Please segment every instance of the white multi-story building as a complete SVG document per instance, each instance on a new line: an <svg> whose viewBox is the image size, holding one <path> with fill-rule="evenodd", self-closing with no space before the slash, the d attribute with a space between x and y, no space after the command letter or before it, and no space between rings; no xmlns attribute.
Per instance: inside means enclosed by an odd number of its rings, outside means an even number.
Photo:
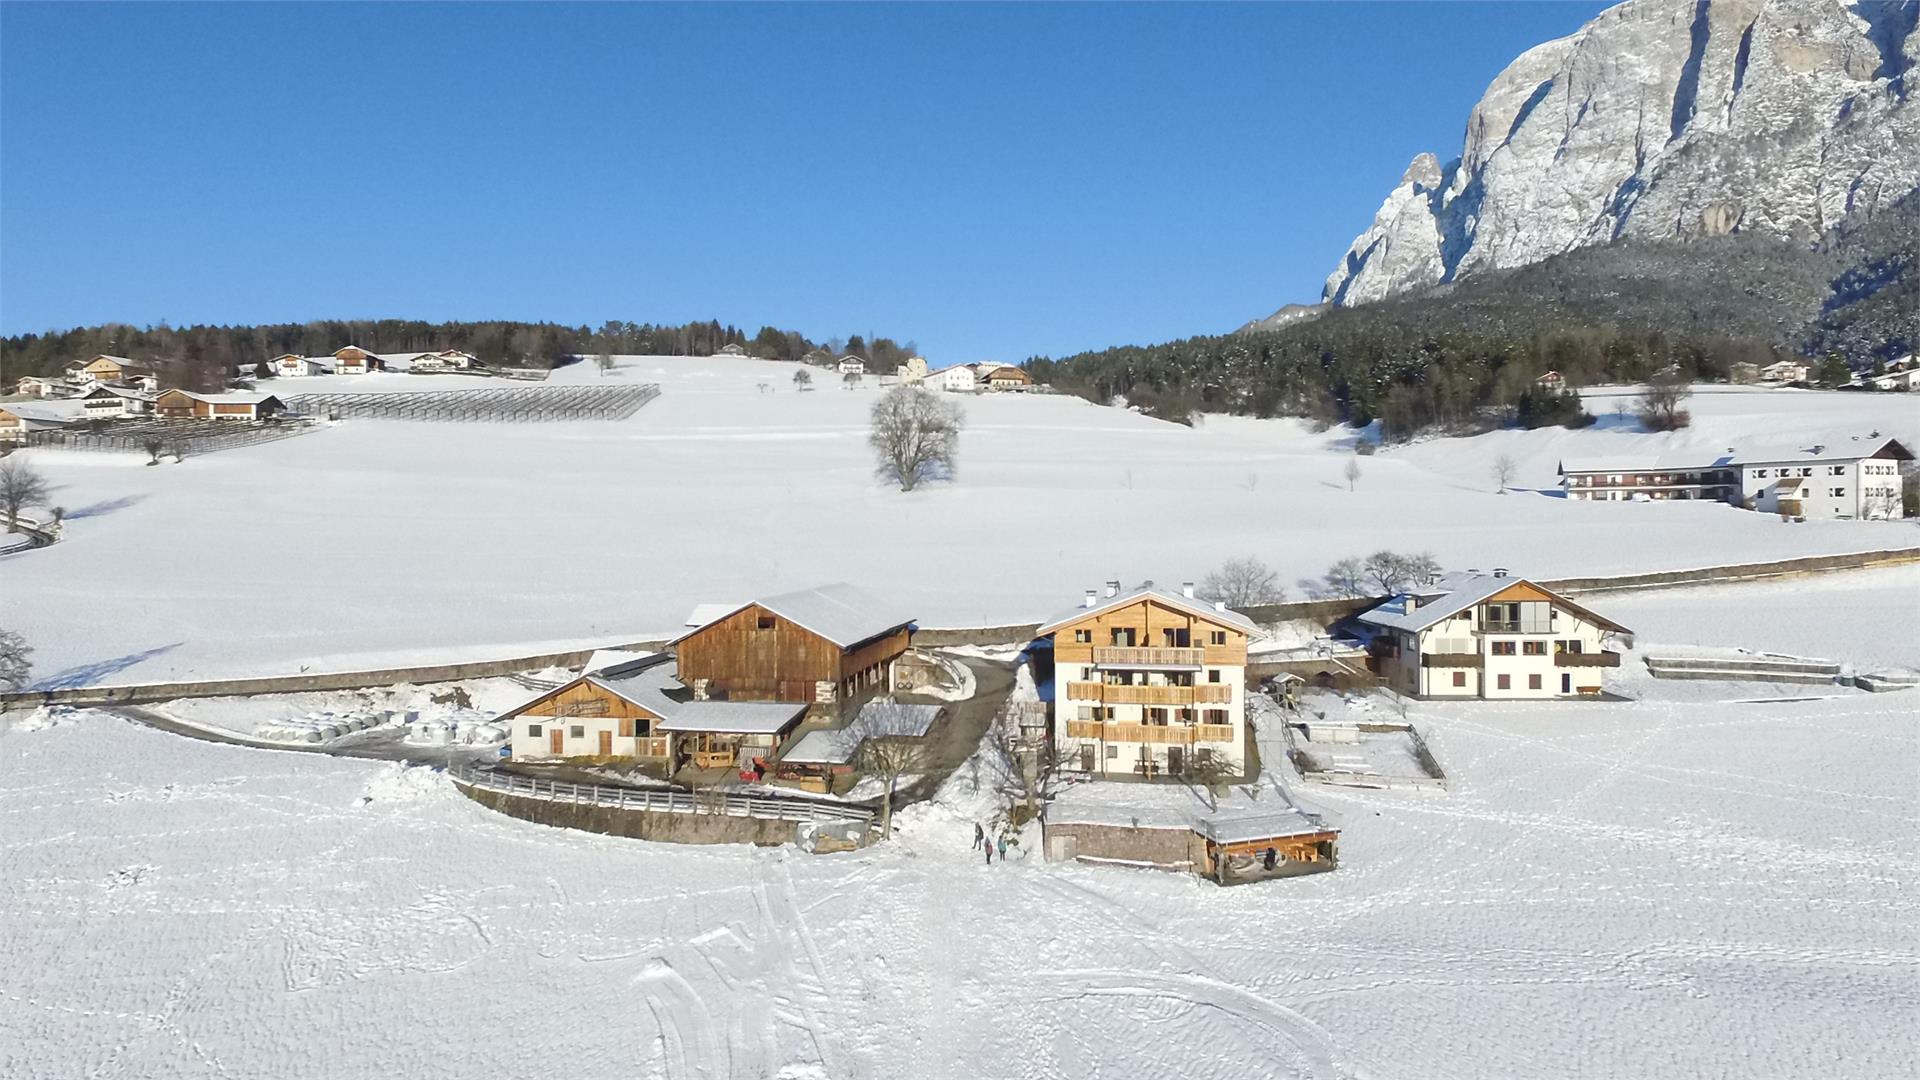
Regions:
<svg viewBox="0 0 1920 1080"><path fill-rule="evenodd" d="M1435 698L1535 699L1591 697L1602 693L1604 671L1620 666L1620 653L1606 649L1611 636L1631 634L1626 628L1529 581L1498 571L1449 575L1434 586L1404 593L1356 617L1360 624L1374 631L1369 646L1372 665L1394 690L1413 696Z"/></svg>
<svg viewBox="0 0 1920 1080"><path fill-rule="evenodd" d="M296 354L284 354L267 361L278 377L308 377L333 374L332 357L321 358L309 357Z"/></svg>
<svg viewBox="0 0 1920 1080"><path fill-rule="evenodd" d="M1760 371L1760 377L1763 382L1776 383L1798 383L1807 381L1810 373L1809 365L1805 361L1791 360L1781 360L1765 366Z"/></svg>
<svg viewBox="0 0 1920 1080"><path fill-rule="evenodd" d="M939 389L950 392L975 392L978 388L978 377L977 370L973 365L963 364L952 366L930 374L927 380L929 385L937 385Z"/></svg>
<svg viewBox="0 0 1920 1080"><path fill-rule="evenodd" d="M1240 775L1246 768L1245 669L1248 639L1259 630L1247 617L1193 597L1190 584L1177 594L1146 588L1123 593L1110 581L1103 597L1089 590L1081 607L1040 627L1037 635L1052 640L1054 663L1054 743L1061 767L1069 773L1181 778L1201 770Z"/></svg>
<svg viewBox="0 0 1920 1080"><path fill-rule="evenodd" d="M82 404L82 415L89 419L112 418L143 415L153 412L156 395L134 388L102 384L99 384L77 398Z"/></svg>
<svg viewBox="0 0 1920 1080"><path fill-rule="evenodd" d="M1828 442L1727 448L1723 451L1680 451L1654 456L1628 456L1562 460L1559 469L1567 498L1593 501L1714 500L1793 517L1828 518L1889 518L1901 515L1899 462L1914 460L1912 452L1898 440L1875 433L1867 436L1837 437Z"/></svg>

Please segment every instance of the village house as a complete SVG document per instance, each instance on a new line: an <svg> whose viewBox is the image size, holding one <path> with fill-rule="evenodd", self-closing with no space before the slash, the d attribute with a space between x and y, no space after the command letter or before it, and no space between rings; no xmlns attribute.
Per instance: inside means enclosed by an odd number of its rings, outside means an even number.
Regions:
<svg viewBox="0 0 1920 1080"><path fill-rule="evenodd" d="M1246 767L1245 670L1248 640L1259 631L1244 615L1195 598L1189 582L1179 595L1147 587L1121 593L1117 582L1107 582L1104 598L1089 590L1080 607L1041 626L1036 635L1051 642L1054 662L1054 745L1064 770L1093 775L1180 777L1203 770L1224 775L1240 775Z"/></svg>
<svg viewBox="0 0 1920 1080"><path fill-rule="evenodd" d="M72 400L38 402L21 402L0 404L0 444L16 444L26 442L29 434L36 431L61 428L73 423L81 417L80 403Z"/></svg>
<svg viewBox="0 0 1920 1080"><path fill-rule="evenodd" d="M401 357L386 357L388 361L404 360L410 369L416 371L427 371L470 370L478 364L478 358L461 350L449 349L437 352L423 352Z"/></svg>
<svg viewBox="0 0 1920 1080"><path fill-rule="evenodd" d="M1900 462L1913 460L1913 453L1899 441L1876 433L1866 436L1837 436L1827 443L1733 446L1720 452L1687 450L1648 456L1620 456L1563 460L1558 467L1567 498L1590 501L1715 500L1791 517L1844 518L1886 518L1900 516Z"/></svg>
<svg viewBox="0 0 1920 1080"><path fill-rule="evenodd" d="M1194 785L1077 784L1066 787L1047 806L1043 820L1043 844L1047 860L1192 873L1225 886L1326 872L1338 868L1338 832L1318 816L1271 795L1258 798L1237 787L1216 795Z"/></svg>
<svg viewBox="0 0 1920 1080"><path fill-rule="evenodd" d="M994 367L981 379L981 383L987 390L999 392L1012 391L1017 392L1030 391L1035 387L1032 378L1021 368L1011 365L999 365Z"/></svg>
<svg viewBox="0 0 1920 1080"><path fill-rule="evenodd" d="M739 357L745 357L747 353L746 349L737 343L729 343L716 351L714 355L718 356Z"/></svg>
<svg viewBox="0 0 1920 1080"><path fill-rule="evenodd" d="M1808 380L1810 372L1809 366L1806 362L1797 360L1782 360L1767 365L1760 370L1760 380L1765 383L1782 384L1803 383Z"/></svg>
<svg viewBox="0 0 1920 1080"><path fill-rule="evenodd" d="M1761 367L1757 364L1751 362L1739 361L1730 364L1728 370L1729 382L1740 385L1752 384L1758 382L1761 376Z"/></svg>
<svg viewBox="0 0 1920 1080"><path fill-rule="evenodd" d="M841 357L837 365L837 371L844 375L850 374L862 376L866 375L866 366L864 360L856 356L849 355Z"/></svg>
<svg viewBox="0 0 1920 1080"><path fill-rule="evenodd" d="M741 604L669 643L677 654L680 676L698 699L784 701L840 706L890 687L892 665L911 645L912 619L886 600L847 584L834 584Z"/></svg>
<svg viewBox="0 0 1920 1080"><path fill-rule="evenodd" d="M918 386L923 384L928 377L929 371L927 363L924 357L911 357L904 363L898 366L896 372L897 378L903 385Z"/></svg>
<svg viewBox="0 0 1920 1080"><path fill-rule="evenodd" d="M253 421L265 420L284 412L285 406L276 396L258 392L195 393L175 388L164 391L153 401L153 411L157 417L168 419L207 419Z"/></svg>
<svg viewBox="0 0 1920 1080"><path fill-rule="evenodd" d="M54 380L31 376L20 378L16 386L16 391L19 395L40 398L61 397L65 389L64 383Z"/></svg>
<svg viewBox="0 0 1920 1080"><path fill-rule="evenodd" d="M156 395L128 387L99 384L77 398L82 404L82 415L88 419L113 418L143 415L153 412Z"/></svg>
<svg viewBox="0 0 1920 1080"><path fill-rule="evenodd" d="M386 370L387 364L384 357L356 346L349 345L333 352L334 367L337 373L344 375L359 374Z"/></svg>
<svg viewBox="0 0 1920 1080"><path fill-rule="evenodd" d="M804 703L699 700L676 676L673 657L665 654L638 656L597 654L579 677L500 713L497 720L508 725L511 755L518 760L586 758L631 760L657 766L667 775L684 766L752 770L769 760L808 710Z"/></svg>
<svg viewBox="0 0 1920 1080"><path fill-rule="evenodd" d="M288 353L273 358L267 362L278 377L311 377L333 374L332 358L309 357Z"/></svg>
<svg viewBox="0 0 1920 1080"><path fill-rule="evenodd" d="M1613 635L1631 635L1626 628L1537 584L1499 570L1449 575L1433 586L1407 591L1356 617L1356 622L1371 634L1368 646L1371 663L1391 688L1409 696L1424 698L1538 699L1594 697L1603 692L1604 672L1620 665L1620 654L1605 647Z"/></svg>
<svg viewBox="0 0 1920 1080"><path fill-rule="evenodd" d="M1535 385L1543 389L1556 393L1563 391L1567 388L1566 378L1556 370L1550 370L1537 377L1534 381Z"/></svg>
<svg viewBox="0 0 1920 1080"><path fill-rule="evenodd" d="M1865 376L1864 384L1876 390L1887 391L1909 391L1920 389L1920 367L1907 366L1898 368L1891 368L1882 374Z"/></svg>
<svg viewBox="0 0 1920 1080"><path fill-rule="evenodd" d="M974 392L979 388L976 368L972 365L963 364L952 366L929 374L927 382L947 392Z"/></svg>
<svg viewBox="0 0 1920 1080"><path fill-rule="evenodd" d="M157 373L150 365L122 357L100 354L87 361L67 364L66 381L73 386L88 386L99 383L127 384L150 390L157 388Z"/></svg>

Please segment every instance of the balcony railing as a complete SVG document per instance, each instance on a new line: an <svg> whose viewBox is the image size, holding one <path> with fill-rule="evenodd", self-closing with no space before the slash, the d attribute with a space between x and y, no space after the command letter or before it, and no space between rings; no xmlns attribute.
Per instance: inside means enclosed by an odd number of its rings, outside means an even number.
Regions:
<svg viewBox="0 0 1920 1080"><path fill-rule="evenodd" d="M1215 684L1198 684L1194 687L1196 704L1230 704L1232 700L1232 687L1228 684L1223 683Z"/></svg>
<svg viewBox="0 0 1920 1080"><path fill-rule="evenodd" d="M1187 706L1198 704L1230 704L1232 699L1232 690L1229 684L1202 684L1191 686L1166 686L1110 684L1090 681L1074 681L1067 684L1067 700L1097 702L1116 705Z"/></svg>
<svg viewBox="0 0 1920 1080"><path fill-rule="evenodd" d="M1554 666L1559 667L1605 667L1618 668L1621 663L1621 656L1618 652L1606 651L1590 653L1577 653L1561 651L1554 655Z"/></svg>
<svg viewBox="0 0 1920 1080"><path fill-rule="evenodd" d="M1152 647L1132 647L1115 646L1093 648L1093 661L1096 666L1157 667L1198 667L1204 664L1204 650L1199 648Z"/></svg>
<svg viewBox="0 0 1920 1080"><path fill-rule="evenodd" d="M1480 629L1484 633L1529 634L1546 634L1555 632L1555 628L1551 620L1532 621L1526 620L1515 621L1483 619Z"/></svg>
<svg viewBox="0 0 1920 1080"><path fill-rule="evenodd" d="M1235 737L1232 725L1202 724L1180 724L1154 725L1134 723L1073 720L1068 723L1067 735L1071 738L1093 739L1111 742L1140 743L1155 745L1186 745L1196 742L1231 742Z"/></svg>
<svg viewBox="0 0 1920 1080"><path fill-rule="evenodd" d="M1426 653L1421 656L1420 661L1422 667L1431 668L1484 668L1485 661L1483 655L1476 653Z"/></svg>

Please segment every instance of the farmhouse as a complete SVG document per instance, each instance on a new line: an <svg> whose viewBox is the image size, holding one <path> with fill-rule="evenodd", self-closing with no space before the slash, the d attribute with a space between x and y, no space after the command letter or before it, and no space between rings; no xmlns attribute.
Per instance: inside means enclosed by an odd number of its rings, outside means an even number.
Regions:
<svg viewBox="0 0 1920 1080"><path fill-rule="evenodd" d="M1011 365L999 365L989 370L981 381L983 386L990 391L1030 391L1035 387L1032 378L1021 368Z"/></svg>
<svg viewBox="0 0 1920 1080"><path fill-rule="evenodd" d="M716 351L715 355L719 356L738 357L743 357L747 355L745 348L736 343L729 343Z"/></svg>
<svg viewBox="0 0 1920 1080"><path fill-rule="evenodd" d="M152 383L157 377L151 366L122 357L101 354L88 361L78 369L80 378L74 379L70 368L69 379L76 382L119 383Z"/></svg>
<svg viewBox="0 0 1920 1080"><path fill-rule="evenodd" d="M929 373L925 380L927 386L951 392L974 392L979 388L977 372L973 365L962 364L953 366Z"/></svg>
<svg viewBox="0 0 1920 1080"><path fill-rule="evenodd" d="M18 380L16 392L21 395L42 398L58 396L64 388L62 384L53 380L30 376Z"/></svg>
<svg viewBox="0 0 1920 1080"><path fill-rule="evenodd" d="M74 400L0 404L0 444L24 443L31 432L64 427L80 417L80 404Z"/></svg>
<svg viewBox="0 0 1920 1080"><path fill-rule="evenodd" d="M1900 462L1913 460L1913 453L1899 441L1876 433L1865 436L1837 436L1827 442L1727 447L1722 452L1685 450L1654 456L1626 456L1562 460L1559 469L1567 498L1593 501L1716 500L1793 517L1850 518L1891 518L1900 514ZM1781 480L1807 480L1805 485L1779 486Z"/></svg>
<svg viewBox="0 0 1920 1080"><path fill-rule="evenodd" d="M1054 664L1054 742L1064 770L1096 775L1181 777L1200 770L1238 776L1245 770L1245 669L1248 640L1258 629L1247 617L1194 598L1190 582L1179 595L1150 588L1121 593L1117 582L1108 582L1103 599L1088 591L1080 608L1040 626L1036 636L1052 641Z"/></svg>
<svg viewBox="0 0 1920 1080"><path fill-rule="evenodd" d="M1765 366L1760 371L1761 382L1780 384L1803 383L1809 379L1809 365L1803 361L1793 360L1781 360Z"/></svg>
<svg viewBox="0 0 1920 1080"><path fill-rule="evenodd" d="M268 363L279 377L309 377L333 374L332 358L307 357L289 353L272 358Z"/></svg>
<svg viewBox="0 0 1920 1080"><path fill-rule="evenodd" d="M424 371L469 370L478 364L478 359L471 354L454 349L435 352L423 352L400 358L388 357L389 360L404 359L409 365L411 370Z"/></svg>
<svg viewBox="0 0 1920 1080"><path fill-rule="evenodd" d="M1902 368L1891 369L1880 375L1868 376L1864 383L1877 390L1890 391L1908 391L1920 389L1920 367L1907 366Z"/></svg>
<svg viewBox="0 0 1920 1080"><path fill-rule="evenodd" d="M591 661L582 676L501 713L497 719L509 726L511 753L517 759L576 758L630 759L659 765L669 773L688 763L703 768L751 768L770 757L808 709L804 704L696 700L675 676L672 656L656 654L597 666Z"/></svg>
<svg viewBox="0 0 1920 1080"><path fill-rule="evenodd" d="M866 366L864 360L852 355L845 355L838 361L837 369L841 374L866 375Z"/></svg>
<svg viewBox="0 0 1920 1080"><path fill-rule="evenodd" d="M152 412L154 408L155 395L133 388L101 384L81 395L82 413L87 418L113 418L142 415Z"/></svg>
<svg viewBox="0 0 1920 1080"><path fill-rule="evenodd" d="M363 374L375 371L384 371L387 366L385 358L360 347L349 345L335 351L333 355L335 370L340 374Z"/></svg>
<svg viewBox="0 0 1920 1080"><path fill-rule="evenodd" d="M1631 634L1627 629L1532 582L1496 570L1447 576L1434 586L1400 594L1355 619L1370 635L1371 664L1391 687L1402 693L1421 698L1539 699L1590 697L1603 692L1603 672L1620 665L1620 653L1604 648L1610 636Z"/></svg>
<svg viewBox="0 0 1920 1080"><path fill-rule="evenodd" d="M284 404L274 395L258 392L198 393L177 389L169 389L154 399L153 410L158 417L172 419L211 419L253 421L265 420L284 411Z"/></svg>
<svg viewBox="0 0 1920 1080"><path fill-rule="evenodd" d="M1535 385L1542 388L1556 393L1564 390L1567 384L1564 376L1556 370L1550 370L1537 377L1534 381Z"/></svg>
<svg viewBox="0 0 1920 1080"><path fill-rule="evenodd" d="M915 356L909 358L906 362L898 366L896 374L900 382L905 385L922 385L927 379L929 375L929 368L924 357Z"/></svg>
<svg viewBox="0 0 1920 1080"><path fill-rule="evenodd" d="M678 655L680 676L699 699L800 702L839 706L890 685L892 664L911 645L912 619L890 602L847 584L834 584L744 603L670 643Z"/></svg>
<svg viewBox="0 0 1920 1080"><path fill-rule="evenodd" d="M1751 362L1739 361L1730 364L1728 368L1728 377L1730 382L1736 384L1751 384L1760 380L1761 366Z"/></svg>

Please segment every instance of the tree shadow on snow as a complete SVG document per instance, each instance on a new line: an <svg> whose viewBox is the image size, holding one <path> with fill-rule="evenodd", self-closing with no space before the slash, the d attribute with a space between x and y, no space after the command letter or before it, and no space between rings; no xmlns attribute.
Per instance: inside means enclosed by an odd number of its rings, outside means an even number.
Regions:
<svg viewBox="0 0 1920 1080"><path fill-rule="evenodd" d="M94 503L68 511L65 516L66 520L74 520L102 516L134 505L144 500L146 495L130 495Z"/></svg>
<svg viewBox="0 0 1920 1080"><path fill-rule="evenodd" d="M27 689L38 691L94 686L100 681L152 658L170 652L185 642L177 642L115 658L72 667L32 683Z"/></svg>

